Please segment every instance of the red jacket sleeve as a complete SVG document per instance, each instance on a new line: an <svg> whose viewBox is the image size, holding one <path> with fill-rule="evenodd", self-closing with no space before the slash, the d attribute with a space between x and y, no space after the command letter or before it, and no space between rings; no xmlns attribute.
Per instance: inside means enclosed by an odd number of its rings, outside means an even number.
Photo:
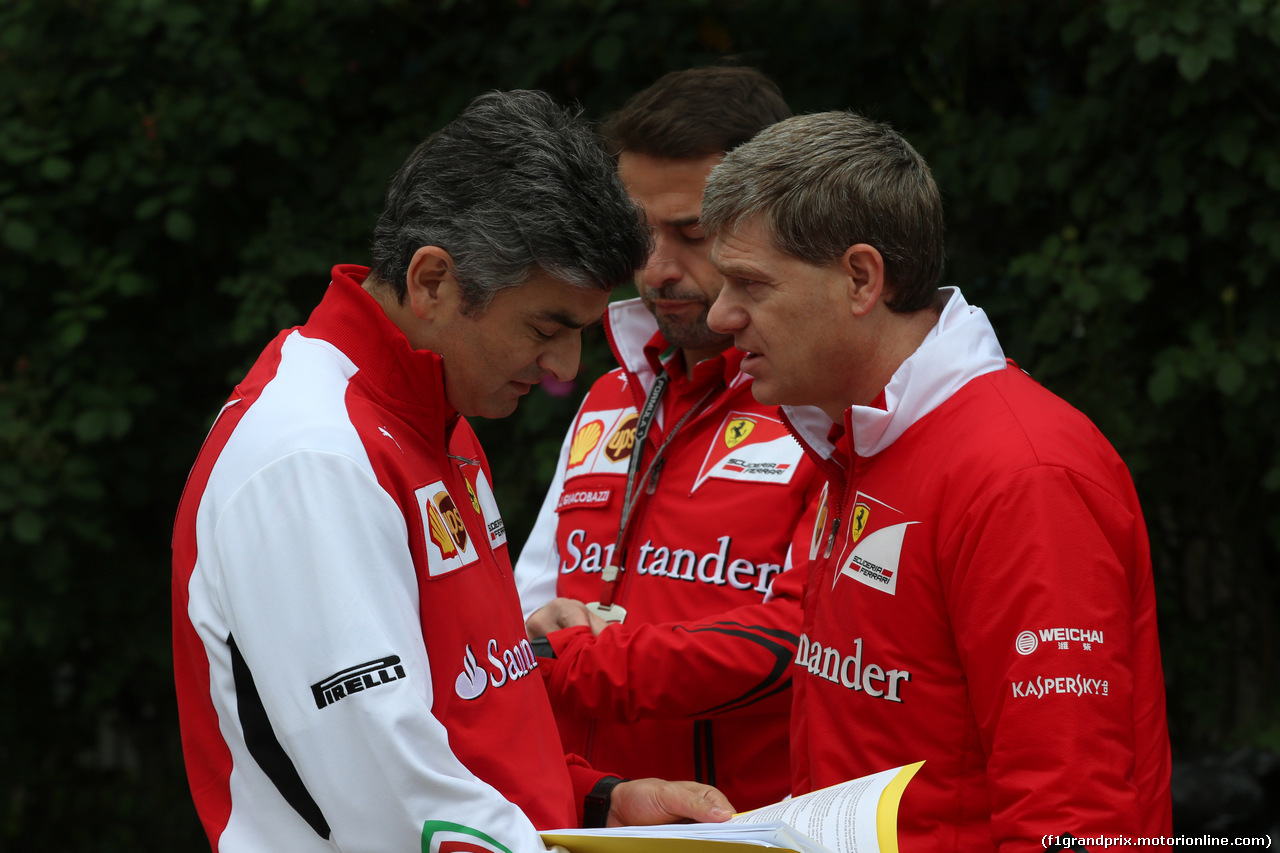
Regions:
<svg viewBox="0 0 1280 853"><path fill-rule="evenodd" d="M1167 772L1162 784L1145 776L1163 743L1167 765L1168 740L1163 717L1163 685L1154 630L1154 599L1145 529L1137 503L1064 469L1044 466L1019 472L985 504L969 508L951 542L939 542L942 553L951 555L949 606L958 651L987 760L993 841L1000 850L1021 848L1047 834L1082 837L1171 834Z"/></svg>
<svg viewBox="0 0 1280 853"><path fill-rule="evenodd" d="M808 560L800 560L796 566L774 578L772 597L763 603L747 605L695 622L610 626L594 638L586 627L559 630L547 636L557 659L543 662L549 696L558 710L622 721L646 718L708 718L737 713L755 713L790 708L790 665L795 656L801 619L800 599Z"/></svg>

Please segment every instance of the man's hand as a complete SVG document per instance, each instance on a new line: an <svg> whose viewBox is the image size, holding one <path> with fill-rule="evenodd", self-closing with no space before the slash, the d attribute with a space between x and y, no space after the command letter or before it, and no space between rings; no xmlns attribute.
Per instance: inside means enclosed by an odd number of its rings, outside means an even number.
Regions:
<svg viewBox="0 0 1280 853"><path fill-rule="evenodd" d="M591 628L593 635L598 635L609 623L589 611L582 602L568 598L555 598L532 614L526 622L527 637L531 640L543 637L555 630L586 625Z"/></svg>
<svg viewBox="0 0 1280 853"><path fill-rule="evenodd" d="M646 778L619 783L612 791L610 811L607 820L607 827L672 823L716 823L726 821L733 813L733 808L723 793L716 788L691 781L669 781L653 778Z"/></svg>

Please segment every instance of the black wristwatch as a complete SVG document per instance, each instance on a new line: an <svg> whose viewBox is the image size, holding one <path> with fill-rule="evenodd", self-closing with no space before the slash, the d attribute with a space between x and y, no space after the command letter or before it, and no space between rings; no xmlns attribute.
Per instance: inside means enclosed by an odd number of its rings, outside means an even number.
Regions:
<svg viewBox="0 0 1280 853"><path fill-rule="evenodd" d="M584 800L584 811L583 828L603 828L607 825L607 821L611 806L612 790L619 784L628 780L615 776L605 776L600 779L587 794Z"/></svg>
<svg viewBox="0 0 1280 853"><path fill-rule="evenodd" d="M536 657L554 659L557 657L553 647L548 638L544 636L530 640L530 643Z"/></svg>

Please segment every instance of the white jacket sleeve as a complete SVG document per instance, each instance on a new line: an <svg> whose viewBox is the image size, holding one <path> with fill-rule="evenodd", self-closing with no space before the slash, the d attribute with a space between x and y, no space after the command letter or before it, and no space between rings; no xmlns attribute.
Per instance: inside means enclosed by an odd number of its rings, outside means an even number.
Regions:
<svg viewBox="0 0 1280 853"><path fill-rule="evenodd" d="M553 479L530 534L521 551L513 569L524 618L528 619L533 612L556 597L559 563L557 540L558 515L556 508L564 489L565 473L574 429L581 414L581 407L573 420L562 444Z"/></svg>
<svg viewBox="0 0 1280 853"><path fill-rule="evenodd" d="M220 685L222 702L242 706L218 708L224 724L245 725L246 686L255 692L270 729L331 832L329 849L348 851L423 850L424 829L446 820L477 827L512 853L542 853L544 847L527 817L492 787L472 774L451 751L447 731L432 713L433 691L422 632L433 616L418 617L419 597L403 514L367 468L344 454L305 451L289 454L251 475L219 509L201 506L201 527L209 532L192 581L216 587L205 591L210 613L192 613L209 647L216 622L231 655L241 658L233 682ZM404 675L318 710L313 685L358 663L384 661L396 655ZM263 790L265 771L255 755L232 755L242 773L232 776L232 800ZM233 810L220 848L240 850L235 839L262 838L251 810ZM227 678L227 669L211 660L215 678Z"/></svg>

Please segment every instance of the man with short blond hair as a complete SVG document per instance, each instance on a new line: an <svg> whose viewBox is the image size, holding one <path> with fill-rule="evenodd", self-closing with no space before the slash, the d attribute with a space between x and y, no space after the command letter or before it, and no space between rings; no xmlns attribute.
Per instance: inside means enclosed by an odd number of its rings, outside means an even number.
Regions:
<svg viewBox="0 0 1280 853"><path fill-rule="evenodd" d="M802 635L792 671L796 680L792 744L793 792L797 794L924 759L923 767L907 788L898 814L902 850L1041 850L1043 837L1075 850L1074 837L1171 835L1170 759L1150 557L1141 508L1126 466L1091 422L1007 360L986 317L953 287L939 288L944 256L942 205L927 164L896 131L851 112L830 112L784 120L726 156L708 180L701 213L725 282L707 320L713 330L733 335L760 402L782 406L785 420L828 482L811 541Z"/></svg>

